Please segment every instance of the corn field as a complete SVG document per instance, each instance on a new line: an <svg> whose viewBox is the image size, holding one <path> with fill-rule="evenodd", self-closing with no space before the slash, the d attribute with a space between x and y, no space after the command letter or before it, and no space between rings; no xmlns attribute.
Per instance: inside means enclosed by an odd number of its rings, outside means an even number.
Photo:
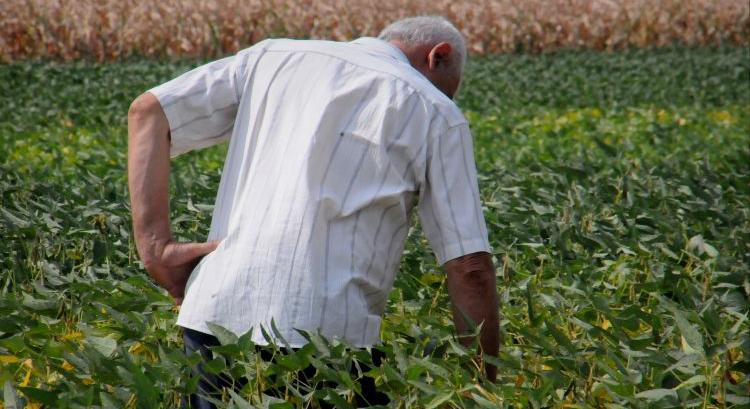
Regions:
<svg viewBox="0 0 750 409"><path fill-rule="evenodd" d="M30 58L69 60L85 58L101 62L114 61L133 56L162 57L214 57L234 52L268 37L315 38L342 40L375 35L390 22L408 15L440 14L454 22L467 38L470 51L476 54L519 52L542 52L560 49L581 48L608 50L638 47L729 45L748 45L750 36L750 4L745 0L509 0L446 0L360 0L306 1L272 0L3 0L0 6L0 61L7 63Z"/></svg>

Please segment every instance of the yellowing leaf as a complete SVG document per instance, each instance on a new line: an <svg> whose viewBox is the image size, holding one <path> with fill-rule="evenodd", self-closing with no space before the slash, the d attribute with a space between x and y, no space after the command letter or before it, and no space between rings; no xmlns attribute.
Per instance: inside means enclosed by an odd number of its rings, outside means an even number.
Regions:
<svg viewBox="0 0 750 409"><path fill-rule="evenodd" d="M129 352L133 354L139 355L143 354L148 351L147 348L144 344L140 342L135 343L129 347L128 352Z"/></svg>
<svg viewBox="0 0 750 409"><path fill-rule="evenodd" d="M609 393L607 389L603 384L597 383L596 383L593 388L593 396L599 399L599 400L608 401L611 399Z"/></svg>
<svg viewBox="0 0 750 409"><path fill-rule="evenodd" d="M76 368L66 360L65 359L62 365L62 368L67 371L70 371Z"/></svg>
<svg viewBox="0 0 750 409"><path fill-rule="evenodd" d="M736 385L742 380L741 375L738 375L738 373L733 371L727 371L726 374L726 378L731 384Z"/></svg>
<svg viewBox="0 0 750 409"><path fill-rule="evenodd" d="M19 362L19 358L13 355L0 355L0 363L8 364L13 363Z"/></svg>
<svg viewBox="0 0 750 409"><path fill-rule="evenodd" d="M662 110L660 110L657 114L657 119L659 123L664 124L668 122L669 120L669 115L666 111Z"/></svg>
<svg viewBox="0 0 750 409"><path fill-rule="evenodd" d="M62 337L64 340L75 341L82 339L84 336L81 332L77 331L73 332L71 332L66 334Z"/></svg>
<svg viewBox="0 0 750 409"><path fill-rule="evenodd" d="M681 344L681 348L686 354L694 353L695 351L687 342L684 336L681 336L680 338Z"/></svg>
<svg viewBox="0 0 750 409"><path fill-rule="evenodd" d="M28 368L25 376L24 379L20 385L21 387L25 387L28 386L31 378L32 372L32 368Z"/></svg>
<svg viewBox="0 0 750 409"><path fill-rule="evenodd" d="M732 114L726 111L717 111L719 112L714 112L709 115L714 122L719 124L726 125L733 125L738 121L734 118Z"/></svg>
<svg viewBox="0 0 750 409"><path fill-rule="evenodd" d="M82 381L83 384L87 385L91 385L95 383L95 381L93 379L89 378L84 378Z"/></svg>

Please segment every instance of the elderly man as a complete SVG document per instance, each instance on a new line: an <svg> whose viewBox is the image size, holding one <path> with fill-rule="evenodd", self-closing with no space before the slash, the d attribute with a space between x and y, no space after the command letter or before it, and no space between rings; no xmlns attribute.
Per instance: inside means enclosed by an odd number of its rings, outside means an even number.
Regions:
<svg viewBox="0 0 750 409"><path fill-rule="evenodd" d="M495 275L479 198L471 137L467 122L452 99L459 86L466 55L463 37L447 20L437 17L418 17L398 21L385 29L378 38L363 38L350 42L267 40L227 58L201 66L138 97L129 109L129 184L137 249L147 271L181 305L177 324L185 329L186 346L204 346L213 338L206 322L214 322L240 335L254 328L253 341L266 344L259 327L270 328L271 319L291 347L301 347L308 341L295 330L320 331L324 336L343 339L360 348L378 344L381 319L409 230L411 210L417 204L422 227L440 264L444 265L458 333L465 333L469 326L464 317L483 324L479 342L485 353L496 354L500 345ZM177 243L172 238L168 213L168 178L170 157L230 140L207 243ZM487 374L494 381L495 369L488 365Z"/></svg>

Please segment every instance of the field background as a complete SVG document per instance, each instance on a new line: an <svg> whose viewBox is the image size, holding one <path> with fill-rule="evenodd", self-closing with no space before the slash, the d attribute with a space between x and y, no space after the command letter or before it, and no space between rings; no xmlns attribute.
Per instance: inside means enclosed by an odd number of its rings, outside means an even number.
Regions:
<svg viewBox="0 0 750 409"><path fill-rule="evenodd" d="M374 36L389 22L408 16L423 14L441 14L453 21L465 36L470 50L477 54L493 54L503 52L536 52L575 48L613 50L634 47L650 47L680 44L686 46L748 45L750 41L750 3L745 0L365 0L222 0L218 2L210 0L4 0L0 5L0 61L8 62L31 57L44 57L69 60L85 57L99 61L112 61L132 56L169 57L214 57L235 52L268 37L317 38L347 40L361 36Z"/></svg>
<svg viewBox="0 0 750 409"><path fill-rule="evenodd" d="M500 368L497 384L483 383L466 350L454 342L444 277L417 225L413 225L382 329L386 362L372 371L380 387L401 408L622 408L742 408L750 406L750 340L748 324L750 289L750 57L747 3L734 1L636 2L571 2L489 2L462 26L476 52L533 51L472 57L457 101L471 123L483 202L497 271L505 346L495 362ZM0 299L0 407L65 408L177 407L180 393L196 388L187 368L196 357L184 357L170 297L152 283L138 261L132 237L125 172L127 107L138 94L205 61L197 59L226 53L258 38L233 39L231 30L212 41L205 22L219 15L245 22L246 11L217 12L206 2L183 2L200 13L188 16L165 11L178 2L41 2L4 1L0 37L3 60L17 62L0 66ZM237 394L226 394L222 407L262 407L259 390L272 385L290 401L270 407L315 407L321 399L346 408L356 388L347 372L352 364L369 362L369 355L345 350L345 345L313 335L309 347L273 363L259 362L247 338L220 332L224 346L217 348L212 370L247 376L251 382ZM651 24L643 43L626 37L549 34L524 42L485 32L485 49L477 49L475 35L487 13L507 13L513 6L576 27L596 10L628 10ZM173 161L171 207L174 233L183 240L204 240L226 149L225 145L181 156ZM301 24L257 33L342 38L363 32L373 33L382 21L363 27L351 8L339 12L321 2L309 2L307 10L279 6L276 18ZM291 372L312 363L319 369L312 383L332 382L315 392L290 389ZM127 21L150 14L151 30L110 32L106 21ZM159 42L180 21L186 21L181 36L190 46ZM536 18L508 29L516 39L533 30ZM312 27L286 16L294 12L319 14ZM380 1L385 17L403 12L388 7L399 2ZM461 1L445 13L458 16ZM159 11L172 19L159 26ZM276 2L236 3L268 7ZM608 44L603 38L631 39ZM610 19L611 34L620 20ZM695 22L684 26L676 16ZM26 30L8 31L15 23Z"/></svg>

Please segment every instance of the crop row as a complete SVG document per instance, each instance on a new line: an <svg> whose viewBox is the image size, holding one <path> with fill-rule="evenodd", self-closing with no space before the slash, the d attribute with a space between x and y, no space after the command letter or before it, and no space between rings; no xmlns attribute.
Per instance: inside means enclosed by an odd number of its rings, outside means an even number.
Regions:
<svg viewBox="0 0 750 409"><path fill-rule="evenodd" d="M728 44L747 45L750 37L750 4L743 0L626 0L620 1L590 0L484 0L473 1L381 0L330 1L245 0L144 0L4 0L0 6L0 60L5 62L34 57L42 57L69 60L84 57L102 61L116 60L133 55L165 57L212 57L233 52L268 37L317 38L346 40L361 36L374 36L389 22L405 16L440 13L456 23L468 40L470 50L477 54L528 51L536 52L570 48L615 49L634 47L657 47L676 44L691 46Z"/></svg>

